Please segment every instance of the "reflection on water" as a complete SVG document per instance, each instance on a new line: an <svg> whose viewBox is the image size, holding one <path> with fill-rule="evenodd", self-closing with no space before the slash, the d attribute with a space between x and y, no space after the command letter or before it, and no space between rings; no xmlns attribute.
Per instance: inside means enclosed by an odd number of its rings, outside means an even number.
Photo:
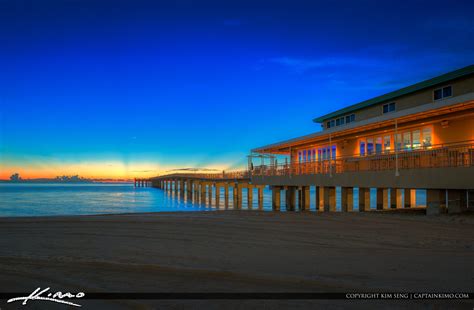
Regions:
<svg viewBox="0 0 474 310"><path fill-rule="evenodd" d="M224 191L221 187L219 195L219 205L216 206L215 187L209 202L209 195L206 195L206 201L201 203L186 195L182 196L174 191L165 191L154 188L134 188L132 184L6 184L0 184L0 216L37 216L60 215L106 214L121 213L158 212L183 211L206 211L220 209L234 209L232 188L229 188L228 204L225 203ZM271 211L271 192L267 187L264 191L263 210ZM424 205L425 201L424 191L417 191L417 205ZM254 190L251 208L258 209L258 201L257 190ZM242 209L248 209L247 192L243 189ZM311 187L311 205L310 210L315 210L315 198L314 187ZM337 210L340 210L340 188L337 188L336 195ZM281 210L285 212L285 196L283 191L281 197ZM371 197L371 207L375 208L375 192L372 188ZM357 195L357 188L354 193L355 198L354 205L358 206Z"/></svg>

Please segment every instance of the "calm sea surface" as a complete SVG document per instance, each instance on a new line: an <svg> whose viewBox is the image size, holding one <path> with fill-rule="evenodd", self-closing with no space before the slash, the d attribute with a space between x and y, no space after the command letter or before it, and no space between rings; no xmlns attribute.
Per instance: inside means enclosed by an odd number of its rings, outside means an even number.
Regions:
<svg viewBox="0 0 474 310"><path fill-rule="evenodd" d="M214 195L211 204L207 200L205 204L197 204L184 198L176 197L173 192L165 192L161 189L151 188L134 188L133 184L16 184L2 183L0 187L0 216L40 216L63 215L108 214L152 212L187 211L206 211L220 209L225 209L223 190L220 194L220 205L216 207ZM264 192L264 210L271 210L271 191L267 189ZM417 191L417 205L423 205L425 196L423 191ZM311 209L315 211L315 194L312 186L311 197ZM248 209L245 189L243 195L242 209ZM253 197L253 208L257 209L257 192L255 191ZM340 209L340 188L337 192L337 208ZM232 194L230 191L229 200L229 209L233 209ZM281 211L285 210L284 193L282 193ZM372 208L375 208L375 193L372 189ZM357 197L354 202L357 206Z"/></svg>

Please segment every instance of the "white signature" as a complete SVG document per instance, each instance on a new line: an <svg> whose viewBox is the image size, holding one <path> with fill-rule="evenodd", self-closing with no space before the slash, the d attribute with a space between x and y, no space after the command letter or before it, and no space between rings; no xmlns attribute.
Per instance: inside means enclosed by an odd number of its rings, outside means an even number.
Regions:
<svg viewBox="0 0 474 310"><path fill-rule="evenodd" d="M7 303L18 301L23 301L21 305L25 305L30 300L41 300L54 302L68 305L77 307L81 307L81 305L71 302L62 299L65 298L81 298L85 296L84 292L80 292L75 295L69 292L64 293L60 292L53 293L51 292L47 293L50 289L49 287L42 290L39 286L35 291L32 292L29 296L23 297L17 297L9 299ZM45 294L45 296L41 295Z"/></svg>

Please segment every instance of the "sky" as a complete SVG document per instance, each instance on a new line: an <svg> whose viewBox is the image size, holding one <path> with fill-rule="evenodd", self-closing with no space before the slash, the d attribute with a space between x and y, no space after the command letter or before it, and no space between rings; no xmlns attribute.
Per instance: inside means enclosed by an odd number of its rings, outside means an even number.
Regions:
<svg viewBox="0 0 474 310"><path fill-rule="evenodd" d="M177 168L197 167L224 170L244 168L247 162L246 156L252 148L319 131L320 125L313 123L313 118L361 101L470 64L474 64L474 1L466 1L167 1L17 0L0 0L0 180L18 172L24 178L49 177L78 174L90 178L128 178L153 176Z"/></svg>

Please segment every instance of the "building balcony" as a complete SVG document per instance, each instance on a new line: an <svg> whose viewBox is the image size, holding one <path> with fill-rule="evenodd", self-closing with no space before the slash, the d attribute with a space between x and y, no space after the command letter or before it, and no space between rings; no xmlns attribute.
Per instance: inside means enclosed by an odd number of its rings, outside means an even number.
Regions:
<svg viewBox="0 0 474 310"><path fill-rule="evenodd" d="M448 173L447 178L455 178L457 173L463 182L474 184L474 175L469 175L470 171L474 170L474 140L455 143L435 145L425 148L400 150L396 152L393 151L362 156L338 157L330 160L326 160L268 166L264 165L254 167L252 171L252 182L264 182L271 185L281 185L310 182L306 184L322 183L340 186L352 182L354 187L358 181L360 186L365 185L376 187L379 182L392 186L396 186L398 176L402 176L401 180L410 183L416 183L418 188L428 187L432 182L425 181L431 177L442 178L444 173ZM430 180L439 182L438 187L445 183L440 180ZM438 173L433 174L436 169Z"/></svg>

